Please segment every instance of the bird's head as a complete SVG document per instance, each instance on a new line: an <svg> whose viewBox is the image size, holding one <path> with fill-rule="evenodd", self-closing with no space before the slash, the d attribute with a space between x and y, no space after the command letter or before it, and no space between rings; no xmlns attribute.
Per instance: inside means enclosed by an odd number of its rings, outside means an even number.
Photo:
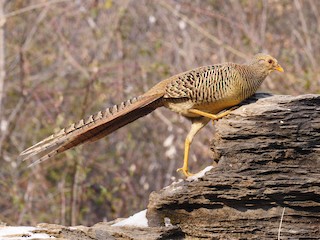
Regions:
<svg viewBox="0 0 320 240"><path fill-rule="evenodd" d="M284 71L284 70L279 64L277 60L271 56L267 54L262 53L258 53L260 54L255 55L251 61L250 64L251 65L258 68L261 71L267 74L269 74L273 71L285 72Z"/></svg>

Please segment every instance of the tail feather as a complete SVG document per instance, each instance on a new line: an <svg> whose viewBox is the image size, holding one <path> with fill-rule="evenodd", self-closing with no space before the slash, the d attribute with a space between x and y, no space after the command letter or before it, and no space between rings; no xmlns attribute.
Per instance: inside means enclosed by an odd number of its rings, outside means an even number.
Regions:
<svg viewBox="0 0 320 240"><path fill-rule="evenodd" d="M162 94L157 94L159 95L142 96L134 98L115 106L106 109L88 117L87 119L81 120L77 123L72 124L68 127L61 130L59 132L48 137L27 149L22 152L19 157L24 160L34 160L30 167L44 161L66 150L86 142L93 142L109 134L135 120L150 113L151 112L162 105Z"/></svg>

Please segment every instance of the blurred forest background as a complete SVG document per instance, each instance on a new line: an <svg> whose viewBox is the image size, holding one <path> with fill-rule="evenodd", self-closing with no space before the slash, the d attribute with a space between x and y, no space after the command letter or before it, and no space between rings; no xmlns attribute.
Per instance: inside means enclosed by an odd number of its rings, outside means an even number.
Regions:
<svg viewBox="0 0 320 240"><path fill-rule="evenodd" d="M21 151L63 127L88 115L142 93L159 81L177 73L197 67L226 61L245 62L247 57L262 51L275 56L286 71L282 74L274 72L264 83L261 90L277 94L291 94L320 93L320 1L313 0L152 0L0 0L0 178L0 221L15 225L45 222L69 225L91 225L100 221L128 216L147 207L148 194L171 183L173 178L181 176L175 170L182 165L184 140L191 123L166 109L160 109L93 144L87 144L65 153L33 168L26 168L28 163L20 161L17 157ZM208 125L196 138L191 150L191 170L195 172L211 164L210 139L215 127Z"/></svg>

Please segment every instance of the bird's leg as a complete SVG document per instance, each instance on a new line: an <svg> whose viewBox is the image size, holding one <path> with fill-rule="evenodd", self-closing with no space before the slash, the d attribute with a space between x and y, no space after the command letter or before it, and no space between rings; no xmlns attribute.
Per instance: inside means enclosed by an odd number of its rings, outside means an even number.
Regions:
<svg viewBox="0 0 320 240"><path fill-rule="evenodd" d="M178 171L182 171L183 173L186 177L194 175L188 171L188 162L189 156L190 146L194 137L199 131L202 128L211 120L208 118L197 118L196 120L192 120L192 125L190 130L185 140L184 158L183 167L176 170Z"/></svg>
<svg viewBox="0 0 320 240"><path fill-rule="evenodd" d="M212 119L212 121L214 121L226 116L226 115L230 114L230 112L234 110L239 107L238 106L234 106L229 109L225 111L221 112L217 114L213 114L196 109L189 109L188 111L191 113L198 114L198 115Z"/></svg>

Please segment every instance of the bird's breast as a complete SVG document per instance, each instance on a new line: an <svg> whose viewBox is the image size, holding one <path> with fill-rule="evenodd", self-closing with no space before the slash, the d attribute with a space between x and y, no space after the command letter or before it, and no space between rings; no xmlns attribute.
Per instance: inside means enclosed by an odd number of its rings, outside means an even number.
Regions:
<svg viewBox="0 0 320 240"><path fill-rule="evenodd" d="M216 114L223 110L236 105L239 104L240 101L234 98L229 98L231 99L226 99L218 101L212 102L200 103L195 103L191 100L187 100L182 102L168 101L166 101L163 105L173 111L178 113L186 117L199 117L199 115L192 113L189 112L190 109L195 109L200 110L207 113Z"/></svg>

